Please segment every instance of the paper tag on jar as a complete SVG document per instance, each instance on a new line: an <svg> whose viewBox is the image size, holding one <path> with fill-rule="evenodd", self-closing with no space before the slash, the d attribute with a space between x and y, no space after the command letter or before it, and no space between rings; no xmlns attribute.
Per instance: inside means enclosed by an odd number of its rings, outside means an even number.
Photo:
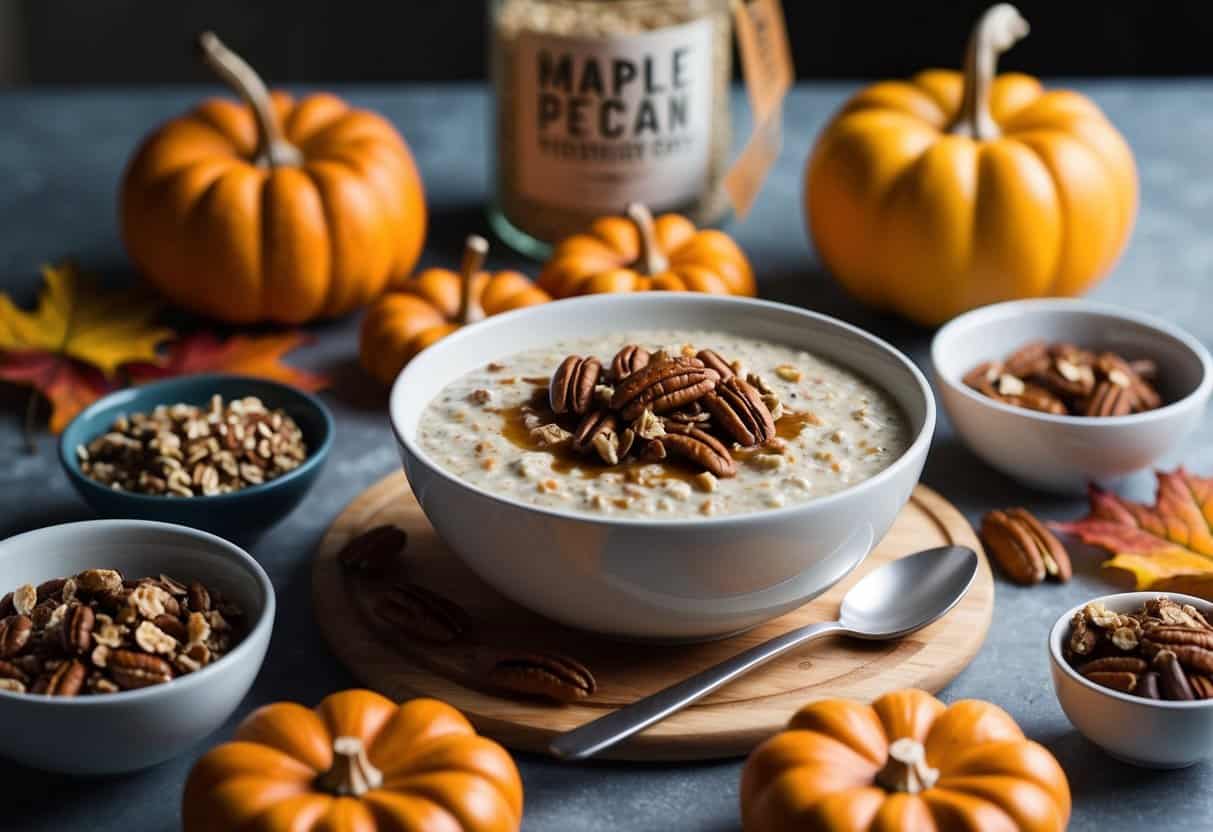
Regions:
<svg viewBox="0 0 1213 832"><path fill-rule="evenodd" d="M515 145L518 156L518 191L535 202L614 214L630 200L647 204L656 211L694 199L702 191L710 163L711 135L713 26L711 20L703 19L650 31L594 39L524 32L517 43Z"/></svg>
<svg viewBox="0 0 1213 832"><path fill-rule="evenodd" d="M794 70L782 7L779 0L733 0L734 22L743 72L753 115L754 130L744 149L725 176L724 183L737 217L744 218L752 206L770 169L778 158L782 137L782 103L794 80Z"/></svg>

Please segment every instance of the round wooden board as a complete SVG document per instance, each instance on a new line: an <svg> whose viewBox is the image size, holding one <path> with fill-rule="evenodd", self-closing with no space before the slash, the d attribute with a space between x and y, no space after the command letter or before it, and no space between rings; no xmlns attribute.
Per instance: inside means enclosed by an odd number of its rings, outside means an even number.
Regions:
<svg viewBox="0 0 1213 832"><path fill-rule="evenodd" d="M481 732L516 750L544 752L552 737L686 677L759 642L803 624L835 618L844 592L872 567L917 550L952 543L970 546L980 554L980 570L968 594L948 615L931 626L900 641L880 643L828 638L774 661L604 754L606 758L643 761L704 759L743 755L783 726L797 708L818 699L842 697L868 701L890 690L912 686L935 692L949 682L970 662L984 640L992 616L994 591L991 573L975 533L961 514L938 494L920 484L888 535L851 575L820 597L794 611L740 635L716 642L674 646L617 642L557 625L508 601L477 578L445 546L426 520L401 471L363 491L336 519L321 542L312 568L315 616L332 650L363 684L397 700L430 695L461 709ZM458 602L474 618L500 637L501 645L561 651L580 660L594 672L599 690L586 702L565 706L511 700L472 690L416 667L371 633L353 611L335 555L347 540L365 530L387 522L402 527L410 534L406 556L410 576L418 583Z"/></svg>

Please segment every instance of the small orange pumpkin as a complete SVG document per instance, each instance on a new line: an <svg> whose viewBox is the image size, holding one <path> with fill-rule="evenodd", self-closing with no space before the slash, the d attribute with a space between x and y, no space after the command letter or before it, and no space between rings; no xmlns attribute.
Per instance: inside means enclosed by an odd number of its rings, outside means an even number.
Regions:
<svg viewBox="0 0 1213 832"><path fill-rule="evenodd" d="M512 832L520 827L523 804L522 780L510 755L496 743L478 735L458 710L433 699L416 699L401 705L369 690L348 690L328 696L313 710L291 702L274 703L254 711L236 731L235 740L212 749L197 762L186 781L182 808L183 832L254 829L260 832L368 832L406 830L413 832Z"/></svg>
<svg viewBox="0 0 1213 832"><path fill-rule="evenodd" d="M964 72L924 70L907 81L881 81L855 94L821 132L809 160L805 180L805 211L811 237L824 264L849 292L863 303L895 312L923 325L937 325L972 308L1008 299L1081 295L1112 268L1130 237L1137 209L1138 182L1134 157L1126 141L1090 99L1070 90L1045 90L1037 79L1020 73L994 74L998 55L1028 33L1028 24L1014 7L1000 2L981 16L970 38Z"/></svg>
<svg viewBox="0 0 1213 832"><path fill-rule="evenodd" d="M593 223L588 232L574 235L558 243L537 282L540 286L557 298L588 294L656 290L669 290L752 296L757 292L752 270L744 253L728 235L714 229L697 229L691 221L680 215L666 214L654 219L646 206L634 203L626 209L626 216L600 218Z"/></svg>
<svg viewBox="0 0 1213 832"><path fill-rule="evenodd" d="M491 274L479 270L488 252L488 243L481 236L468 236L460 272L439 268L425 269L382 297L370 308L362 324L360 343L360 360L364 369L383 384L390 384L408 362L423 349L463 326L485 317L518 308L549 302L551 297L518 271L504 271Z"/></svg>
<svg viewBox="0 0 1213 832"><path fill-rule="evenodd" d="M978 700L965 700L946 706L922 690L906 689L884 695L869 706L849 700L829 700L808 705L792 716L787 729L760 745L746 761L741 780L741 807L745 832L783 832L794 829L835 830L880 830L884 832L930 832L950 830L1025 832L1059 832L1066 827L1072 806L1066 775L1046 748L1027 739L1011 717L998 706Z"/></svg>
<svg viewBox="0 0 1213 832"><path fill-rule="evenodd" d="M206 58L219 75L238 91L248 106L220 99L207 100L190 113L167 122L146 139L128 166L121 189L121 228L127 252L145 277L173 302L193 311L230 323L269 321L293 324L345 314L379 296L390 279L407 276L419 256L425 235L426 210L420 177L407 146L392 125L379 115L351 107L333 95L312 95L295 103L288 94L270 93L253 70L209 32L199 38Z"/></svg>

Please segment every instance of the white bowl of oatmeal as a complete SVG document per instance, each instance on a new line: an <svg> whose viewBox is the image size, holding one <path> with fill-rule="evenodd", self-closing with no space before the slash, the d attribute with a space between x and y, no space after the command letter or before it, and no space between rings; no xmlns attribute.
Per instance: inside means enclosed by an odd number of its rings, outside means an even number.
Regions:
<svg viewBox="0 0 1213 832"><path fill-rule="evenodd" d="M684 293L649 293L579 298L508 313L466 328L422 352L397 378L389 408L406 475L426 515L446 542L481 577L512 600L567 625L625 638L687 640L722 637L778 616L823 592L855 567L889 528L918 480L934 429L936 408L929 386L917 368L893 347L852 326L816 313L765 301ZM678 442L662 438L631 403L612 411L617 419L613 451L632 427L628 455L614 466L603 460L614 454L585 442L579 454L571 450L583 415L554 412L546 387L567 355L598 356L603 367L589 410L612 407L612 393L627 386L611 376L612 357L631 343L662 359L686 362L694 381L709 377L722 385L728 369L716 373L691 356L712 349L760 391L775 428L759 446L745 447L720 429L717 416L692 424L715 432L727 458L707 462L674 452ZM657 414L672 434L689 430L673 418L695 420L707 400ZM660 461L649 445L656 440L672 450Z"/></svg>

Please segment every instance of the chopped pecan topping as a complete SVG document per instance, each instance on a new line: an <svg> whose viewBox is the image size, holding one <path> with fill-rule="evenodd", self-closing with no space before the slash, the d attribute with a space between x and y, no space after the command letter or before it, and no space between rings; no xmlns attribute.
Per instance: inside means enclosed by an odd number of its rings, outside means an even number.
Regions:
<svg viewBox="0 0 1213 832"><path fill-rule="evenodd" d="M1061 581L1069 580L1072 572L1069 557L1062 543L1028 511L1022 508L1013 508L1003 511L994 510L986 514L981 523L981 537L989 553L1005 574L1017 583L1028 585L1036 584L1048 577Z"/></svg>
<svg viewBox="0 0 1213 832"><path fill-rule="evenodd" d="M617 424L615 416L609 411L605 410L591 411L583 417L573 434L571 448L578 453L587 453L593 449L595 438L601 435L615 435Z"/></svg>
<svg viewBox="0 0 1213 832"><path fill-rule="evenodd" d="M768 442L776 436L775 423L771 413L763 401L761 393L746 381L736 376L720 382L703 400L703 405L711 414L717 425L744 448L755 447Z"/></svg>
<svg viewBox="0 0 1213 832"><path fill-rule="evenodd" d="M585 414L593 404L595 387L598 383L602 368L597 358L569 355L559 366L553 375L549 387L549 400L552 411L557 414L569 412L579 415Z"/></svg>

